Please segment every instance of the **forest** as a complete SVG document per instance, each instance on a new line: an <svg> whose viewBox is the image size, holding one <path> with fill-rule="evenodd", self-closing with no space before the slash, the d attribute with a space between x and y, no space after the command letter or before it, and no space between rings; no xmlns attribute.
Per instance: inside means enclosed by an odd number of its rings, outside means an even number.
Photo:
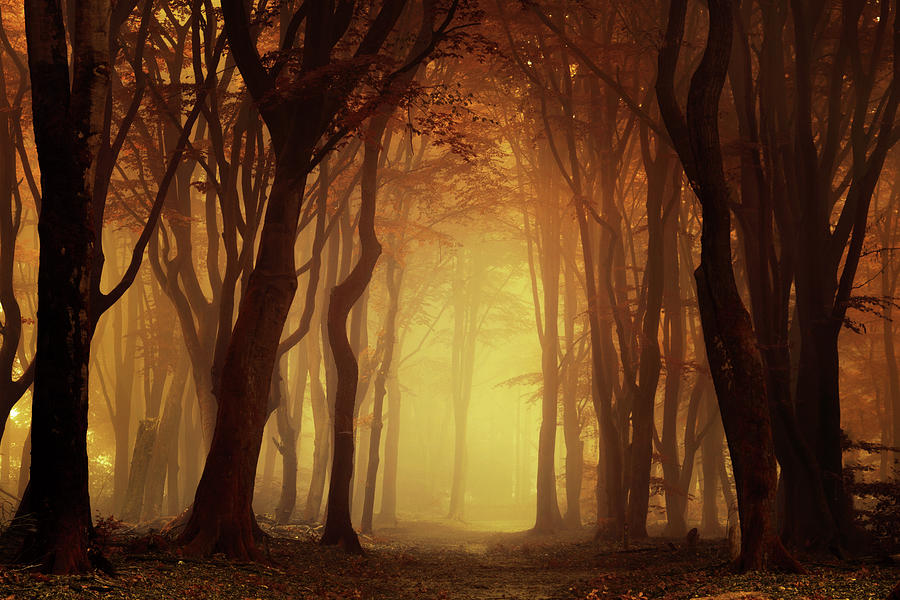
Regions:
<svg viewBox="0 0 900 600"><path fill-rule="evenodd" d="M0 599L546 598L592 600L900 600L900 326L900 113L900 0L0 0Z"/></svg>

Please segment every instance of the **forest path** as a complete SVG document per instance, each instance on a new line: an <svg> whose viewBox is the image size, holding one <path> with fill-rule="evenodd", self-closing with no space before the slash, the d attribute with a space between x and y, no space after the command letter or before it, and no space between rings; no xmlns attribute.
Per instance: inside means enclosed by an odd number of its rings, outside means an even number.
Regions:
<svg viewBox="0 0 900 600"><path fill-rule="evenodd" d="M591 528L542 537L526 531L486 531L483 523L435 522L404 522L395 527L376 529L374 536L362 536L365 555L349 555L337 548L319 546L317 529L301 525L268 528L273 537L268 541L269 563L234 563L218 556L202 560L185 559L156 536L126 539L105 549L118 571L116 578L99 573L68 577L46 576L20 569L0 569L0 600L297 600L432 600L690 600L703 598L813 600L883 600L900 575L900 567L865 564L809 565L808 575L735 575L729 570L723 541L701 541L696 549L685 549L679 542L656 539L632 545L629 549L593 542Z"/></svg>

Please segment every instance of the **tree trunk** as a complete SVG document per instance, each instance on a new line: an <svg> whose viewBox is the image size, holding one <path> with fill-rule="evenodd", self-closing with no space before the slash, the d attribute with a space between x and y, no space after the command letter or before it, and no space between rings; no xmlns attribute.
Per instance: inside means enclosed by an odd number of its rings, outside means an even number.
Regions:
<svg viewBox="0 0 900 600"><path fill-rule="evenodd" d="M710 0L707 44L701 61L692 77L687 106L687 122L683 118L674 93L675 69L684 29L686 0L671 0L665 40L659 54L659 71L656 87L659 104L666 126L702 208L701 261L695 273L698 301L708 361L716 390L735 475L741 524L741 553L737 566L742 570L753 570L778 565L797 567L781 545L775 526L776 461L762 359L750 317L738 292L732 268L730 206L731 191L725 178L718 129L719 100L727 72L732 40L733 16L731 0Z"/></svg>
<svg viewBox="0 0 900 600"><path fill-rule="evenodd" d="M543 293L542 303L533 284L536 317L541 346L541 365L542 381L541 418L538 443L538 453L536 487L536 516L533 531L540 533L554 532L562 522L557 499L555 461L557 420L560 384L558 359L559 355L559 333L558 329L559 313L560 245L560 219L555 202L544 210L538 209L539 221L537 225L541 245L540 262L540 277ZM544 190L551 199L555 191L548 187ZM541 304L543 304L543 323L541 323ZM526 213L526 235L529 218ZM542 202L549 202L549 198L544 198Z"/></svg>
<svg viewBox="0 0 900 600"><path fill-rule="evenodd" d="M307 342L307 354L310 382L310 400L315 430L312 469L303 515L304 521L313 522L318 520L322 502L330 452L331 437L330 432L332 422L331 411L333 404L330 400L334 390L333 369L330 347L324 343L327 338L326 320L318 308L313 321L321 324L319 334L309 336ZM316 305L321 308L326 305L327 295L337 282L340 248L340 237L335 233L330 236L327 244L325 276L317 294ZM320 194L326 193L329 186L329 164L327 156L320 164ZM324 359L327 393L321 382L320 371ZM325 345L323 354L319 341Z"/></svg>
<svg viewBox="0 0 900 600"><path fill-rule="evenodd" d="M297 442L302 421L302 407L305 393L307 369L305 348L301 348L301 358L298 362L298 372L297 376L300 380L297 392L292 399L283 393L281 403L276 411L277 426L280 439L278 449L282 456L282 487L278 503L275 510L275 518L277 523L284 524L289 523L296 503L297 487ZM276 384L281 379L279 367L276 379ZM292 404L298 407L295 415L291 407Z"/></svg>
<svg viewBox="0 0 900 600"><path fill-rule="evenodd" d="M683 376L685 355L685 326L680 287L681 272L678 255L678 230L680 209L673 207L673 214L664 222L663 243L665 249L664 266L665 277L663 302L665 311L665 322L664 327L666 375L664 396L661 461L665 480L666 513L667 519L666 535L670 537L682 537L688 532L685 517L689 489L681 487L682 467L678 450L677 420L680 402L681 381ZM692 394L698 394L703 375L698 373ZM676 170L676 179L672 185L681 188L681 172ZM689 418L686 428L694 428ZM689 459L685 456L685 467Z"/></svg>
<svg viewBox="0 0 900 600"><path fill-rule="evenodd" d="M338 285L332 289L327 314L328 337L337 370L337 383L334 412L334 449L328 497L326 521L321 541L322 545L341 545L347 552L357 553L362 552L358 537L352 526L350 511L350 486L353 473L354 437L354 410L359 376L357 360L347 334L347 319L353 306L362 295L370 280L381 251L374 227L379 153L387 121L387 115L380 115L369 125L365 146L361 184L361 200L359 224L360 248L359 260L348 276Z"/></svg>
<svg viewBox="0 0 900 600"><path fill-rule="evenodd" d="M658 147L656 158L651 156L651 150L646 127L642 127L641 143L644 167L647 175L647 193L646 202L648 226L648 251L643 286L647 291L642 326L642 334L640 342L639 379L633 403L632 424L631 468L629 486L629 500L626 516L627 531L631 538L637 539L647 537L646 525L649 503L650 474L651 468L655 401L661 367L660 353L658 337L664 287L664 228L663 201L669 177L670 165L669 156ZM680 195L673 195L676 201L680 200ZM678 277L676 269L670 276Z"/></svg>
<svg viewBox="0 0 900 600"><path fill-rule="evenodd" d="M183 364L177 364L175 374L170 385L169 396L165 404L158 429L150 463L148 470L142 509L142 520L151 521L160 516L167 471L171 460L170 454L178 455L172 448L177 448L177 440L182 408L182 399L188 374L188 367ZM171 483L176 477L169 477L171 489ZM178 514L177 511L168 514Z"/></svg>
<svg viewBox="0 0 900 600"><path fill-rule="evenodd" d="M395 257L391 257L387 262L386 271L387 287L389 296L384 335L384 354L375 381L373 408L374 417L371 428L368 463L365 484L365 494L361 524L363 533L371 533L373 529L373 518L375 498L376 480L378 471L383 421L382 415L384 398L387 392L386 382L391 372L396 343L397 316L399 309L399 295L403 271L398 271Z"/></svg>
<svg viewBox="0 0 900 600"><path fill-rule="evenodd" d="M29 424L28 432L23 445L20 461L20 467L18 476L17 495L21 499L26 491L29 478L31 459L31 428Z"/></svg>
<svg viewBox="0 0 900 600"><path fill-rule="evenodd" d="M482 261L471 255L467 257L460 251L457 256L457 267L453 293L454 311L454 334L452 350L453 354L451 365L453 390L452 403L454 423L454 461L448 518L460 520L463 518L465 509L465 486L467 466L467 429L478 328L478 321L482 292L482 280L484 269Z"/></svg>
<svg viewBox="0 0 900 600"><path fill-rule="evenodd" d="M276 171L260 239L256 262L243 295L221 374L215 432L196 493L190 518L179 539L187 554L202 555L221 552L233 559L261 559L255 540L261 535L251 507L258 459L267 413L271 377L282 332L297 286L294 246L300 203L305 186L306 172L297 172L296 165L301 156L285 149L276 159Z"/></svg>
<svg viewBox="0 0 900 600"><path fill-rule="evenodd" d="M113 501L114 511L125 515L125 509L127 490L131 485L129 474L130 429L132 419L132 412L135 372L137 340L136 329L138 325L138 297L134 294L128 294L126 306L119 306L113 314L113 347L116 353L111 357L112 371L111 376L115 377L114 398L115 413L111 413L115 442ZM140 498L138 498L138 514L133 515L133 520L139 517Z"/></svg>
<svg viewBox="0 0 900 600"><path fill-rule="evenodd" d="M706 421L715 420L704 436L701 443L702 473L704 485L702 496L700 533L702 537L720 537L722 533L722 526L718 516L719 514L717 499L719 472L724 471L723 442L724 433L716 405L713 398L707 395L704 400L706 417ZM722 481L723 491L730 485L727 481Z"/></svg>
<svg viewBox="0 0 900 600"><path fill-rule="evenodd" d="M382 498L379 516L380 521L389 526L395 526L397 522L397 482L399 450L401 391L396 369L388 375L387 386L388 407L387 416L387 427L385 445L385 462L382 480Z"/></svg>
<svg viewBox="0 0 900 600"><path fill-rule="evenodd" d="M134 523L140 519L146 482L156 440L158 423L158 419L145 419L140 422L134 446L128 481L122 513L122 521Z"/></svg>
<svg viewBox="0 0 900 600"><path fill-rule="evenodd" d="M7 541L19 534L24 538L18 560L58 574L86 571L91 567L87 552L92 529L88 481L87 433L90 342L95 322L91 304L95 244L100 244L92 202L94 169L103 126L103 113L110 72L109 37L110 6L106 0L86 0L74 4L71 82L66 45L66 33L60 3L44 0L25 1L25 20L32 91L33 122L41 174L41 205L38 223L40 258L38 277L38 322L32 416L31 478L16 514L20 524L26 517L34 526L23 532L15 525L6 530Z"/></svg>
<svg viewBox="0 0 900 600"><path fill-rule="evenodd" d="M581 426L578 403L578 383L580 362L576 355L575 328L579 310L577 296L578 289L577 276L573 271L575 260L577 237L568 230L562 241L562 249L566 256L564 275L564 324L566 351L568 358L563 375L563 426L566 445L565 471L566 483L566 510L563 520L565 527L572 529L581 529L581 494L584 469L584 444L581 439Z"/></svg>

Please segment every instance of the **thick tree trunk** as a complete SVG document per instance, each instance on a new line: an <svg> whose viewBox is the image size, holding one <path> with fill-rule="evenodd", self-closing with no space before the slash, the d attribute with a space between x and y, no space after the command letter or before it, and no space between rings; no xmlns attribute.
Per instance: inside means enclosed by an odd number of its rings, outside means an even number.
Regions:
<svg viewBox="0 0 900 600"><path fill-rule="evenodd" d="M731 0L709 0L709 33L703 57L692 78L687 105L687 122L683 118L674 93L675 69L684 28L686 0L671 0L665 41L660 52L657 97L668 130L702 208L701 261L695 272L698 300L708 361L716 390L735 475L741 524L741 553L737 566L742 570L756 570L777 564L796 567L781 545L775 526L776 461L762 359L750 317L738 292L732 268L730 208L730 189L725 178L718 129L719 100L727 72L732 40L733 14Z"/></svg>
<svg viewBox="0 0 900 600"><path fill-rule="evenodd" d="M40 243L40 263L38 275L38 321L32 416L31 478L16 515L20 524L25 517L32 526L23 531L14 524L6 531L7 541L23 536L18 559L54 573L84 572L90 568L87 551L92 528L88 483L87 433L90 342L95 322L90 303L93 277L95 244L100 244L92 202L94 169L103 125L102 120L110 69L109 36L110 5L104 0L87 0L73 5L73 38L71 83L66 45L66 33L60 3L45 0L28 0L25 4L25 20L32 91L33 120L41 174L41 206L38 224Z"/></svg>
<svg viewBox="0 0 900 600"><path fill-rule="evenodd" d="M202 555L219 552L236 559L261 559L255 540L261 535L251 507L258 459L266 419L271 377L283 328L297 285L294 249L300 203L305 185L306 173L297 171L296 165L301 156L286 150L277 160L275 177L261 234L256 262L243 295L221 374L215 432L196 493L190 518L179 539L187 554Z"/></svg>

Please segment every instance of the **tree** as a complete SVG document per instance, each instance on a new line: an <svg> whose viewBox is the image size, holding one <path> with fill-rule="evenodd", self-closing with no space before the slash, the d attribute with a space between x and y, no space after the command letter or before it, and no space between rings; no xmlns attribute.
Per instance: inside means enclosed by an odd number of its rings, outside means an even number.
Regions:
<svg viewBox="0 0 900 600"><path fill-rule="evenodd" d="M123 2L112 11L105 0L75 2L67 25L60 3L50 0L28 0L25 8L34 131L41 171L41 202L38 226L41 245L38 284L38 326L32 420L31 477L16 514L16 523L6 531L6 540L21 548L18 559L55 573L81 572L89 568L88 547L92 529L87 482L86 445L90 343L98 318L129 288L137 273L143 253L161 209L162 185L134 249L126 272L109 293L100 292L103 252L100 237L110 172L132 121L124 119L114 138L106 124L111 118L111 74L119 49L116 36L135 4ZM149 2L145 5L133 63L139 81ZM71 72L66 47L67 29L71 29L72 49ZM130 105L135 113L142 97L140 85ZM23 526L25 516L37 526Z"/></svg>
<svg viewBox="0 0 900 600"><path fill-rule="evenodd" d="M731 191L724 174L718 122L719 101L727 73L733 33L733 6L731 0L710 0L709 5L709 28L703 56L691 79L685 119L678 104L673 84L684 28L687 0L671 0L664 41L659 53L659 65L656 91L661 113L691 186L702 206L701 261L695 273L697 292L706 350L734 468L741 522L741 554L737 564L742 571L777 566L796 566L781 544L775 525L776 462L762 360L750 317L739 295L732 266L729 202Z"/></svg>
<svg viewBox="0 0 900 600"><path fill-rule="evenodd" d="M190 517L179 539L189 554L206 554L218 551L235 558L260 558L255 542L261 534L250 506L271 381L282 330L297 286L294 247L307 176L323 157L359 122L359 116L343 115L350 95L359 91L368 69L386 43L405 7L404 0L386 0L378 10L361 8L370 20L364 27L359 24L356 2L303 4L292 14L281 50L281 59L265 67L252 35L245 4L236 0L226 0L222 6L225 28L235 62L267 128L275 155L275 174L259 238L255 264L247 280L222 365L222 376L218 384L216 426ZM337 59L332 53L349 38L360 41L347 53L341 77L323 86L318 76ZM349 310L355 299L358 275L334 297L352 288L334 314L329 310L329 339L338 339L340 307ZM347 446L337 453L335 462L345 470L347 483L352 455L352 438L345 466L340 464ZM352 425L336 415L335 430L352 431ZM296 34L305 25L302 47L294 47ZM343 346L345 366L354 361ZM348 397L339 393L342 410ZM364 267L373 259L369 250ZM280 77L288 66L289 77ZM334 444L347 444L337 437ZM340 115L350 121L335 121ZM350 384L345 371L344 386Z"/></svg>

